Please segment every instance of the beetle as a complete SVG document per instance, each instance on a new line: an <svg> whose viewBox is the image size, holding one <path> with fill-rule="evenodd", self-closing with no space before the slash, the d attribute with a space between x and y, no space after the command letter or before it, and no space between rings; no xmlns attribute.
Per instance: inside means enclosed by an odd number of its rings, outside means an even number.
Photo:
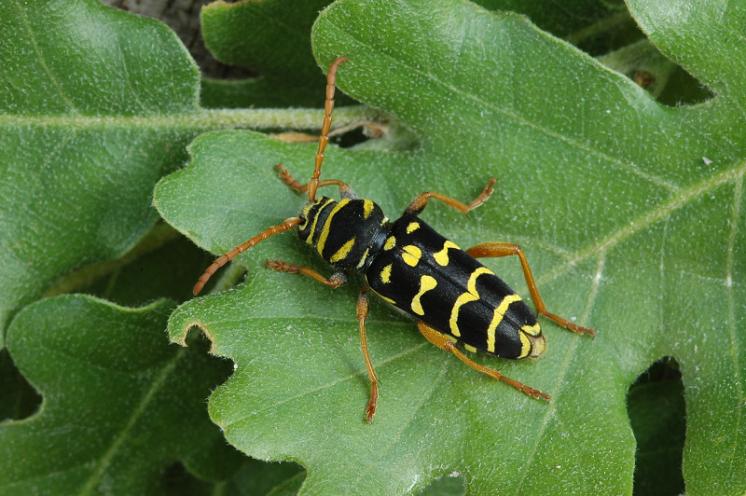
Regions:
<svg viewBox="0 0 746 496"><path fill-rule="evenodd" d="M385 301L414 318L421 334L431 343L477 371L504 383L534 399L551 400L549 395L474 361L458 348L460 344L468 352L482 351L501 358L518 359L540 356L546 349L545 338L536 317L541 315L572 332L594 336L595 332L548 311L541 297L524 252L517 244L500 242L482 243L465 250L430 227L419 216L430 200L437 200L465 214L483 204L492 195L495 178L490 178L483 190L469 205L437 192L423 192L409 204L400 218L391 222L373 200L355 196L347 184L338 179L319 179L332 120L337 68L348 59L340 56L328 68L323 121L312 176L307 184L298 183L282 164L275 165L280 180L297 193L307 193L307 201L300 214L268 228L216 259L204 272L194 286L193 293L197 296L214 272L239 254L272 236L296 228L300 238L336 270L329 278L311 268L277 260L267 260L266 267L277 271L303 275L331 288L338 288L347 282L347 274L358 272L365 280L359 294L356 309L362 352L370 382L370 395L365 410L365 419L370 423L376 412L378 396L378 380L368 351L365 322L368 314L368 291L371 290ZM518 256L537 315L533 314L522 298L489 269L479 262L477 258ZM341 199L316 196L320 187L337 186Z"/></svg>

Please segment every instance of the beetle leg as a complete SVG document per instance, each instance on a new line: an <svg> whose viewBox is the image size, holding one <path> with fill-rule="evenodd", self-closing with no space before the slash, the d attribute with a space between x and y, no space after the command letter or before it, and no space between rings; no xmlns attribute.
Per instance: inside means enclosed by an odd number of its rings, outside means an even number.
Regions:
<svg viewBox="0 0 746 496"><path fill-rule="evenodd" d="M359 325L359 329L362 353L370 381L370 394L365 413L365 418L368 423L371 423L376 412L378 396L378 379L372 364L367 344L366 329L365 323L368 313L368 305L367 288L362 286L358 299L356 309L356 315Z"/></svg>
<svg viewBox="0 0 746 496"><path fill-rule="evenodd" d="M270 269L277 271L303 275L312 279L333 289L335 289L343 285L347 282L347 278L343 272L337 272L333 274L328 278L325 277L315 270L309 267L297 265L282 261L276 260L267 260L264 265Z"/></svg>
<svg viewBox="0 0 746 496"><path fill-rule="evenodd" d="M562 327L575 333L595 336L595 330L580 326L562 317L548 311L542 298L539 293L536 283L526 257L522 250L517 244L500 242L488 242L476 245L465 252L474 258L491 257L501 257L514 255L518 256L530 294L536 308L537 313L546 317Z"/></svg>
<svg viewBox="0 0 746 496"><path fill-rule="evenodd" d="M332 121L332 114L334 106L334 99L336 79L336 74L338 66L348 60L346 57L339 57L330 64L327 74L327 82L325 90L325 94L324 113L318 147L315 159L314 170L311 178L308 184L308 200L312 202L316 199L315 195L320 183L319 179L324 157L324 152L329 139L329 133Z"/></svg>
<svg viewBox="0 0 746 496"><path fill-rule="evenodd" d="M422 321L418 321L417 326L420 332L430 343L443 350L451 353L462 362L471 368L479 372L508 385L528 396L535 399L540 399L548 401L551 399L549 395L506 376L496 370L486 367L473 361L458 349L454 343L450 341L446 335L430 327Z"/></svg>
<svg viewBox="0 0 746 496"><path fill-rule="evenodd" d="M478 207L487 201L493 192L493 187L496 181L495 178L490 178L482 192L468 205L448 196L435 192L423 192L415 198L405 210L406 214L419 214L426 207L427 203L431 198L436 199L444 203L464 214Z"/></svg>
<svg viewBox="0 0 746 496"><path fill-rule="evenodd" d="M205 270L196 283L193 289L193 293L195 296L200 293L204 286L214 273L224 265L229 262L241 253L272 236L287 231L301 223L300 218L296 217L290 217L279 224L268 228L253 237L234 247L227 253L215 259L211 265Z"/></svg>
<svg viewBox="0 0 746 496"><path fill-rule="evenodd" d="M280 180L290 188L297 193L305 193L308 189L310 183L302 184L296 180L284 166L283 164L279 163L274 166ZM349 185L338 179L326 179L324 180L320 180L317 187L335 186L339 187L340 195L344 198L354 199L354 195Z"/></svg>

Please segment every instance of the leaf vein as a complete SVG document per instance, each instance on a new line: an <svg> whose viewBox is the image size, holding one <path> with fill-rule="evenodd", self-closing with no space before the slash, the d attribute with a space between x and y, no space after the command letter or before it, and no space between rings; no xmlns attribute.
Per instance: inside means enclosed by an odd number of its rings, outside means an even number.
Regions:
<svg viewBox="0 0 746 496"><path fill-rule="evenodd" d="M573 360L580 343L576 338L572 343L571 347L556 375L555 385L551 391L555 391L553 400L549 405L543 417L541 425L537 431L534 444L524 464L521 476L517 485L515 494L519 495L525 493L522 489L536 456L540 443L549 424L549 422L556 412L556 403L557 399L562 393L562 383ZM585 310L580 321L582 325L586 324L598 294L602 279L603 272L605 267L605 254L601 254L598 259L595 275L588 296Z"/></svg>
<svg viewBox="0 0 746 496"><path fill-rule="evenodd" d="M36 39L36 36L31 26L26 12L18 0L15 0L15 4L20 13L19 17L27 31L34 51L42 67L46 73L62 99L66 102L70 110L77 113L77 108L65 92L60 82L51 70L44 57Z"/></svg>
<svg viewBox="0 0 746 496"><path fill-rule="evenodd" d="M82 487L79 493L81 495L87 495L92 493L106 470L121 447L125 443L138 420L144 415L147 408L158 392L164 385L168 377L175 369L182 357L186 356L186 350L180 349L175 354L164 366L154 379L136 407L131 414L123 428L100 459L96 468Z"/></svg>
<svg viewBox="0 0 746 496"><path fill-rule="evenodd" d="M681 190L667 201L648 211L622 227L612 232L605 237L572 253L569 262L557 265L546 273L537 278L539 285L553 281L583 261L597 255L607 252L625 240L667 217L674 212L707 193L727 183L734 181L746 171L746 162L742 162L730 169L725 170L705 180Z"/></svg>
<svg viewBox="0 0 746 496"><path fill-rule="evenodd" d="M743 197L743 172L736 180L734 190L734 196L730 231L728 240L726 260L726 276L725 285L727 294L728 314L728 326L730 342L730 354L733 365L734 384L737 392L736 396L737 404L741 405L745 400L739 355L735 310L735 300L733 292L733 279L732 275L734 260L734 252L738 229L738 225L741 215L741 205ZM729 474L733 475L736 453L739 443L741 421L744 414L744 408L736 409L736 417L733 424L734 432L732 453L729 464Z"/></svg>
<svg viewBox="0 0 746 496"><path fill-rule="evenodd" d="M321 392L343 383L354 379L363 376L367 377L367 372L364 370L348 375L333 381L316 387L284 399L270 405L260 410L255 411L241 417L220 427L226 432L231 428L239 424L244 422L250 418L264 413L295 400L300 399L312 394ZM377 370L381 370L385 366L390 363L403 357L416 352L424 347L429 343L423 342L377 363L376 366Z"/></svg>

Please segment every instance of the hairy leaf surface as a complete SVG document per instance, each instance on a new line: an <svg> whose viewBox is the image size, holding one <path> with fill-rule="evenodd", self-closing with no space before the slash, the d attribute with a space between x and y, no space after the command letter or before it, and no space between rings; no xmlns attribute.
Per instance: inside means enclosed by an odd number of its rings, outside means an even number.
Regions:
<svg viewBox="0 0 746 496"><path fill-rule="evenodd" d="M311 127L318 121L315 110L310 121L302 119L310 113L296 110L226 112L220 110L206 111L198 107L199 70L174 33L161 23L104 6L95 0L11 0L0 2L0 65L4 69L0 78L0 206L0 348L9 319L21 307L39 297L45 290L75 268L121 257L151 229L158 217L151 207L154 182L185 159L184 146L201 130L238 126Z"/></svg>
<svg viewBox="0 0 746 496"><path fill-rule="evenodd" d="M322 13L314 28L314 49L322 67L343 53L351 60L340 69L339 86L356 99L392 113L419 138L420 148L404 154L330 149L325 177L342 177L360 194L376 199L393 218L421 190L437 190L465 201L475 196L490 175L498 178L498 190L488 204L464 218L440 205L429 206L423 217L463 247L489 239L523 244L550 309L598 329L596 340L579 338L548 324L549 352L536 362L509 363L483 357L483 362L554 396L549 405L534 401L474 373L418 338L413 325L378 305L370 315L369 340L382 385L379 415L371 427L360 421L368 387L356 334L353 287L333 291L290 275L257 271L265 257L317 264L292 235L274 239L238 260L251 269L249 283L236 290L195 300L180 307L170 320L171 337L180 342L191 325L203 328L213 340L213 351L236 361L237 373L211 397L210 412L232 444L256 458L297 460L309 470L302 493L407 493L453 471L463 473L472 494L614 494L631 493L635 446L625 408L626 390L657 357L674 356L682 368L688 423L684 463L688 494L742 494L746 486L744 367L744 275L743 175L746 168L746 137L740 102L746 89L733 68L744 62L733 48L732 31L744 28L743 17L735 14L722 24L704 2L679 0L670 20L660 11L663 2L630 3L655 44L657 33L677 33L660 39L666 54L709 85L717 96L698 106L670 108L656 103L643 89L517 15L491 12L457 0L377 2L341 0ZM297 212L303 203L274 178L270 166L281 161L300 176L308 176L314 147L279 144L255 134L235 132L204 135L192 145L190 166L158 184L156 203L163 217L204 247L218 254L267 226ZM486 262L525 295L515 259ZM707 39L717 56L690 55L701 47L678 39ZM730 68L718 70L722 55L729 57ZM665 30L649 19L676 25Z"/></svg>
<svg viewBox="0 0 746 496"><path fill-rule="evenodd" d="M145 307L134 309L121 307L90 296L70 295L37 302L24 309L13 322L8 332L8 348L19 369L44 398L38 413L27 419L0 424L0 492L4 494L152 494L160 485L161 471L179 459L191 466L190 453L206 451L224 442L205 414L204 401L211 387L226 376L230 364L207 356L198 349L179 349L169 344L162 331L174 303L161 300Z"/></svg>

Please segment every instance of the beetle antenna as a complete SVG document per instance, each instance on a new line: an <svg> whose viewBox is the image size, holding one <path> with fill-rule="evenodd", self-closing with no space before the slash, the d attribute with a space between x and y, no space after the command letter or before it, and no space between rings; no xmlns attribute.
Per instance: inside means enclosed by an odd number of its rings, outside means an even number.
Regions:
<svg viewBox="0 0 746 496"><path fill-rule="evenodd" d="M301 222L300 218L296 217L292 217L285 220L281 223L270 227L255 236L236 246L227 253L218 258L205 270L196 283L193 289L193 293L195 296L199 294L205 285L214 273L224 265L241 253L274 235L290 230Z"/></svg>
<svg viewBox="0 0 746 496"><path fill-rule="evenodd" d="M327 75L327 81L325 93L324 115L318 148L315 158L314 172L308 184L308 198L312 203L316 199L315 195L319 184L320 173L324 157L324 151L327 145L332 121L332 113L334 106L334 101L336 74L338 66L349 59L345 57L338 57L330 64Z"/></svg>

